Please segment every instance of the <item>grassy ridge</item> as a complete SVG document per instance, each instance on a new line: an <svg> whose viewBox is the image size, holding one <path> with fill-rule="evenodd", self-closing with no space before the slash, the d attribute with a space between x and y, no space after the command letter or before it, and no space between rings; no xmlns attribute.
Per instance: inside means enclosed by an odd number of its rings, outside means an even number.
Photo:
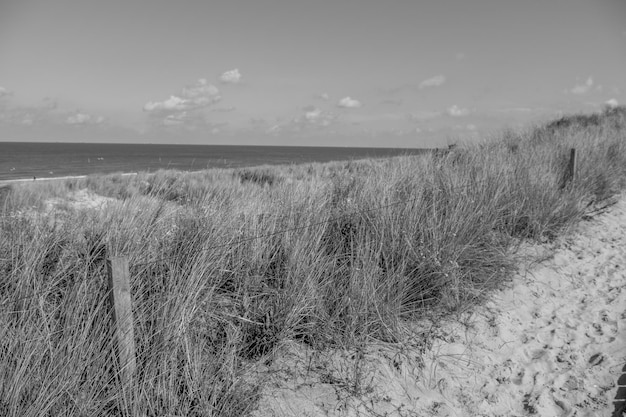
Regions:
<svg viewBox="0 0 626 417"><path fill-rule="evenodd" d="M106 176L52 183L29 183L0 190L0 350L0 415L14 416L101 415L225 415L240 416L253 409L259 388L245 374L251 363L266 359L287 339L317 347L350 346L370 340L397 341L403 339L407 320L427 314L443 314L473 305L502 283L515 267L514 248L521 239L551 241L581 218L590 206L623 190L626 180L626 107L617 107L596 115L568 117L524 132L508 131L483 144L457 148L448 153L355 162L188 173L169 171L127 177ZM107 301L105 257L125 254L130 258L138 368L133 386L123 387L118 381ZM115 199L103 210L74 208L66 202L49 211L45 202L84 189ZM563 176L571 146L579 153L577 181L569 185Z"/></svg>

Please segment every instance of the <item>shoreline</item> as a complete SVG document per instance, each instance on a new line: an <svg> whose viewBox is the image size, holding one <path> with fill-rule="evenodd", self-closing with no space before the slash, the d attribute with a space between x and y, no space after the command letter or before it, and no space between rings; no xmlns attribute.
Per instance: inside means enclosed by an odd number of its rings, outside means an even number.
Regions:
<svg viewBox="0 0 626 417"><path fill-rule="evenodd" d="M22 178L6 180L0 180L0 186L13 184L14 183L33 183L45 181L55 181L75 179L86 179L89 175L77 175L75 176L49 177L33 178ZM138 175L138 172L132 172L130 173L121 173L101 174L94 174L96 175L110 175L131 176Z"/></svg>

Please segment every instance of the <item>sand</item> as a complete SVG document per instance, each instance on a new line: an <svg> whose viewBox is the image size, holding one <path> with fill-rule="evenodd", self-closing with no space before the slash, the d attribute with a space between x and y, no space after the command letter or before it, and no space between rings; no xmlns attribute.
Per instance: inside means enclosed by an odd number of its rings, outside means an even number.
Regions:
<svg viewBox="0 0 626 417"><path fill-rule="evenodd" d="M261 372L267 379L257 416L623 416L622 411L615 411L623 406L626 389L617 385L626 385L626 199L622 199L607 212L580 223L574 231L551 246L532 246L535 262L524 265L505 288L494 293L485 304L428 329L428 344L416 338L415 343L369 345L358 351L313 352L298 344L286 345L277 360Z"/></svg>
<svg viewBox="0 0 626 417"><path fill-rule="evenodd" d="M60 209L58 207L68 206L76 210L95 209L100 209L112 202L118 202L116 199L99 195L87 189L82 189L74 192L70 192L65 198L52 198L45 201L45 211L49 212Z"/></svg>

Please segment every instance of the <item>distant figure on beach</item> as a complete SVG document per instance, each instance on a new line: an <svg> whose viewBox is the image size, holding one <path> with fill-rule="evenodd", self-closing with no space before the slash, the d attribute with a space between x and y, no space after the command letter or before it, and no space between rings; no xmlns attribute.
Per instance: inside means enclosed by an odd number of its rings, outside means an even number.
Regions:
<svg viewBox="0 0 626 417"><path fill-rule="evenodd" d="M33 179L34 182L36 180L36 176L34 176Z"/></svg>

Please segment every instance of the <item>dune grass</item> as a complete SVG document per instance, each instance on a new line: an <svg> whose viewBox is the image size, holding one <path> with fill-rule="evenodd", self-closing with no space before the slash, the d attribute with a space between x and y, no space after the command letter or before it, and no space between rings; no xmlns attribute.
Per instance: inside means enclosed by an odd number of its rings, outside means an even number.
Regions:
<svg viewBox="0 0 626 417"><path fill-rule="evenodd" d="M449 152L375 160L185 173L168 171L132 176L91 176L85 179L13 185L0 190L0 416L242 416L254 409L260 390L259 381L249 376L257 363L268 361L286 340L305 344L319 350L371 341L402 341L412 320L435 314L444 315L471 307L508 279L515 267L515 249L521 241L552 242L598 203L622 191L626 181L626 108L618 107L593 115L576 115L524 131L508 131L482 143L458 147ZM121 386L112 338L105 269L105 258L124 255L130 262L138 367L132 386ZM69 203L52 209L45 202L84 189L112 199L101 209L76 209ZM571 147L576 148L579 160L576 182L570 183L563 175Z"/></svg>

